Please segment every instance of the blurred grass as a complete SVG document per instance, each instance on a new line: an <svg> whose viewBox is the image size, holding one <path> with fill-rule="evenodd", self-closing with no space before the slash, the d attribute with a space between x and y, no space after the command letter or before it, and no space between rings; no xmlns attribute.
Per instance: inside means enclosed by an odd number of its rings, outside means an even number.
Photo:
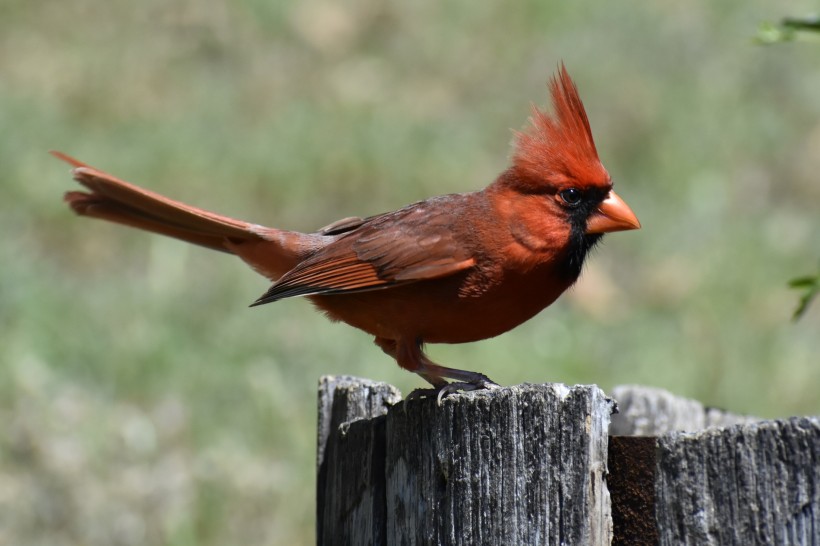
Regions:
<svg viewBox="0 0 820 546"><path fill-rule="evenodd" d="M44 153L55 148L157 191L219 212L280 227L310 230L343 216L379 213L431 195L470 190L489 183L506 164L512 128L522 128L531 102L546 103L545 80L563 58L580 87L603 161L643 223L642 231L609 236L576 288L551 309L509 335L472 345L432 347L434 359L486 372L498 382L639 383L658 386L734 411L775 417L820 412L819 309L814 305L799 323L788 321L796 302L786 280L813 267L820 252L820 77L817 45L755 46L752 39L761 20L779 20L781 6L761 1L651 5L633 0L605 6L586 1L569 4L467 2L293 1L5 1L0 7L0 230L0 347L0 544L306 544L312 542L315 388L319 375L348 373L391 382L407 393L420 381L399 369L360 332L329 323L302 300L247 310L267 284L234 258L71 216L59 199L72 185L66 168ZM790 15L816 8L815 2L790 3Z"/></svg>

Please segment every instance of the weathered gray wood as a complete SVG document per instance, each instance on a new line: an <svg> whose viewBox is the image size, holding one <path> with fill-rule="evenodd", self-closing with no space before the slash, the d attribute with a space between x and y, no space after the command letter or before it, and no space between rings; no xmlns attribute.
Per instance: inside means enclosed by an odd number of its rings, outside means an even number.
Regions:
<svg viewBox="0 0 820 546"><path fill-rule="evenodd" d="M385 544L384 438L384 417L389 407L401 401L401 393L391 385L345 376L326 376L319 379L319 416L317 446L317 544L370 544L374 545Z"/></svg>
<svg viewBox="0 0 820 546"><path fill-rule="evenodd" d="M447 397L439 407L433 400L410 401L405 411L395 407L387 414L387 542L391 544L609 544L612 532L608 492L605 483L608 423L613 403L596 387L549 384L520 386Z"/></svg>
<svg viewBox="0 0 820 546"><path fill-rule="evenodd" d="M635 385L623 385L612 388L611 397L618 403L618 413L613 416L609 431L612 436L654 436L675 431L697 431L712 426L730 426L735 424L759 421L759 418L734 414L714 408L708 408L698 401L678 396L662 389Z"/></svg>
<svg viewBox="0 0 820 546"><path fill-rule="evenodd" d="M439 406L432 400L417 400L395 406L401 394L389 385L348 377L325 377L320 383L318 444L317 531L318 544L610 544L652 544L659 538L660 544L803 544L820 546L820 418L759 422L692 433L673 433L658 437L606 437L612 403L595 387L568 387L561 385L529 385L451 396ZM646 387L618 387L613 391L623 410L614 431L649 434L677 428L694 429L752 419L702 407L700 403ZM613 508L605 482L608 454ZM612 510L620 522L613 532Z"/></svg>
<svg viewBox="0 0 820 546"><path fill-rule="evenodd" d="M656 496L656 512L661 544L722 545L820 545L820 418L795 417L787 420L762 422L735 426L727 429L710 429L696 433L672 433L658 438Z"/></svg>
<svg viewBox="0 0 820 546"><path fill-rule="evenodd" d="M398 392L387 386L353 378L323 378L320 388L319 467L317 510L318 544L610 544L612 530L609 499L605 483L608 422L613 405L597 387L568 387L561 385L528 385L450 396L439 407L433 399L416 400L393 407Z"/></svg>

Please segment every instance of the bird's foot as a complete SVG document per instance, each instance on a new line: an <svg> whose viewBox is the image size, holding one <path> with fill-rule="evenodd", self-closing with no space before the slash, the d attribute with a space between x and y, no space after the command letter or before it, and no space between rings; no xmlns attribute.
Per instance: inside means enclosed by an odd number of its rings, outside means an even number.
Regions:
<svg viewBox="0 0 820 546"><path fill-rule="evenodd" d="M500 388L500 386L482 374L475 374L475 377L469 381L458 381L447 383L431 388L419 388L410 392L405 399L405 403L412 400L424 398L429 398L436 397L437 405L441 405L442 400L447 396L461 392L468 392L478 390L490 390Z"/></svg>

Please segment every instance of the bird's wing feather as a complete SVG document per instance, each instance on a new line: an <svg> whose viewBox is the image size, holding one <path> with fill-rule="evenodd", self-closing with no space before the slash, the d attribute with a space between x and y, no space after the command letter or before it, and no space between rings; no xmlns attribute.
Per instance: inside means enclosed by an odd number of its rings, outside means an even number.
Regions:
<svg viewBox="0 0 820 546"><path fill-rule="evenodd" d="M470 268L475 264L475 259L456 235L459 231L453 229L453 210L458 210L449 201L466 198L460 195L450 195L414 204L394 212L365 219L353 230L344 232L333 241L281 277L254 305L259 305L294 296L328 294L378 289L397 284L445 277Z"/></svg>

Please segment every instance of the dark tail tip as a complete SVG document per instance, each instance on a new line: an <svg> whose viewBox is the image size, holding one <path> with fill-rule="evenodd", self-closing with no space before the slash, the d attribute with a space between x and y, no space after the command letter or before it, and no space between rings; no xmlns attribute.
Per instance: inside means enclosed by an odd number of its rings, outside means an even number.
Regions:
<svg viewBox="0 0 820 546"><path fill-rule="evenodd" d="M262 296L249 305L250 308L259 306L276 301L279 298L271 297L267 296L267 293Z"/></svg>

